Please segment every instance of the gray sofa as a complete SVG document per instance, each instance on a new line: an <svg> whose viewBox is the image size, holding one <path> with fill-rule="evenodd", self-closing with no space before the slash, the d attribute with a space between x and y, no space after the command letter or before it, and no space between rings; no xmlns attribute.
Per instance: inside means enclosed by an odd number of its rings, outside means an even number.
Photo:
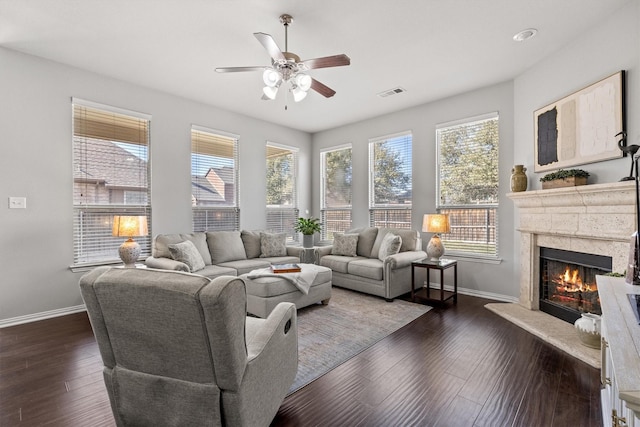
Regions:
<svg viewBox="0 0 640 427"><path fill-rule="evenodd" d="M153 238L152 255L145 260L146 266L150 268L191 272L210 278L226 275L237 276L250 272L256 269L265 268L273 264L296 263L300 262L301 247L285 246L284 234L275 234L256 231L243 231L236 231L197 232L186 234L159 234ZM188 241L194 245L184 244Z"/></svg>
<svg viewBox="0 0 640 427"><path fill-rule="evenodd" d="M319 265L329 267L332 271L332 281L333 285L383 297L388 300L411 291L411 262L424 259L428 256L422 249L422 243L419 232L412 230L369 227L347 231L344 235L335 236L334 245L319 247L316 252ZM351 250L339 247L336 242L339 238L342 243L346 237L351 237L350 242L357 241L356 247ZM387 240L392 240L399 246L381 256L381 249L389 250L384 238L391 233ZM398 249L398 253L394 253L394 249Z"/></svg>

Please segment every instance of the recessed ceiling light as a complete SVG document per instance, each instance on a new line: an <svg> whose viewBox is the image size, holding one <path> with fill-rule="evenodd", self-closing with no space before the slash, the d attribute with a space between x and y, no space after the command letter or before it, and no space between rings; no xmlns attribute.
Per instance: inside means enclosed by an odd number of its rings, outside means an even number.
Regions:
<svg viewBox="0 0 640 427"><path fill-rule="evenodd" d="M537 34L538 30L534 28L530 28L521 31L513 36L513 40L519 42L521 42L529 39L533 37Z"/></svg>

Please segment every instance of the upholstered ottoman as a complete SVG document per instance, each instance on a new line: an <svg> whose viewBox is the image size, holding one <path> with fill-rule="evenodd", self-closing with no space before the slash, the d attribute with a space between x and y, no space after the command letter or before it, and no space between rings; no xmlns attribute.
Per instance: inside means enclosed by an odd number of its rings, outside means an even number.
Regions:
<svg viewBox="0 0 640 427"><path fill-rule="evenodd" d="M302 273L291 273L277 274L269 273L269 270L255 270L239 277L244 280L247 294L247 312L262 318L266 318L276 305L281 302L290 302L295 304L297 309L317 303L328 304L331 297L332 273L331 269L313 264L300 264ZM302 277L312 278L308 291L304 293L306 286L295 283Z"/></svg>

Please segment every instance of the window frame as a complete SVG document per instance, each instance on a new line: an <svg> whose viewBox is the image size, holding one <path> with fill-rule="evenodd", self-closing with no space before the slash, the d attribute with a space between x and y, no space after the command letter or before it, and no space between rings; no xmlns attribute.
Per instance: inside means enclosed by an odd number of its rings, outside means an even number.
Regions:
<svg viewBox="0 0 640 427"><path fill-rule="evenodd" d="M327 165L326 158L327 154L349 149L351 157L350 165L352 177L353 175L353 148L351 143L341 145L327 148L320 151L320 203L321 223L323 224L321 232L321 240L326 241L333 240L333 234L347 231L352 228L352 207L353 201L347 205L340 207L327 207ZM329 225L340 222L348 222L348 225L335 227ZM352 183L349 190L352 200ZM341 216L344 218L329 218L332 217L340 217Z"/></svg>
<svg viewBox="0 0 640 427"><path fill-rule="evenodd" d="M499 241L499 157L500 139L500 122L499 112L496 111L474 116L443 123L436 125L435 139L436 143L436 211L440 213L446 213L450 214L451 232L439 235L446 249L446 254L453 257L492 261L500 262ZM463 126L471 126L480 122L486 122L494 119L496 123L497 146L496 150L496 203L453 204L444 203L441 199L441 181L442 177L441 170L442 165L441 148L441 132ZM457 230L461 233L465 234L464 229L480 229L480 232L472 232L472 234L485 234L484 241L476 240L470 240L465 243L457 243L449 236ZM461 247L479 245L489 248L492 246L496 249L492 252L486 251L476 251L461 249ZM473 215L485 217L485 224L473 225ZM458 224L464 220L454 217L456 211L460 216L467 215L471 224ZM495 240L495 244L491 245L491 240Z"/></svg>
<svg viewBox="0 0 640 427"><path fill-rule="evenodd" d="M192 124L190 133L191 157L190 177L192 188L192 231L196 232L207 231L240 231L240 211L239 200L240 194L239 173L240 169L239 160L239 135L198 125ZM207 205L196 205L198 190L197 177L206 179L208 173L202 176L195 174L197 168L208 167L208 172L215 168L214 161L206 161L201 164L198 157L193 157L204 154L196 150L200 140L194 140L194 133L196 137L201 134L206 134L212 138L229 139L233 146L232 150L233 174L233 203L228 204L224 203ZM224 222L219 220L225 218ZM214 158L216 156L208 156Z"/></svg>
<svg viewBox="0 0 640 427"><path fill-rule="evenodd" d="M290 169L288 177L290 181L289 185L291 189L291 204L276 204L270 205L265 202L265 222L267 230L276 233L287 233L287 242L301 243L299 235L293 229L294 223L299 216L298 183L299 157L300 148L270 141L266 141L265 146L265 172L269 173L269 160L272 156L269 155L269 150L279 151L283 154L292 156L293 167ZM265 175L265 198L268 199L268 181Z"/></svg>
<svg viewBox="0 0 640 427"><path fill-rule="evenodd" d="M410 129L401 132L370 138L368 146L369 152L368 174L369 208L369 225L373 227L382 227L402 229L412 229L413 187L413 133ZM407 137L409 141L409 151L404 154L409 156L407 162L403 164L404 168L409 180L408 191L411 195L408 204L390 203L377 203L375 199L375 177L376 173L375 166L375 144L383 144L391 140L402 139L406 141ZM386 220L382 220L377 219L381 213ZM398 141L398 145L406 142Z"/></svg>
<svg viewBox="0 0 640 427"><path fill-rule="evenodd" d="M151 115L78 98L71 97L72 137L71 145L73 186L72 206L73 214L73 259L69 269L73 271L83 271L94 266L122 264L117 250L124 241L121 237L113 237L111 232L114 215L147 216L148 235L135 237L141 248L140 260L151 254L152 219L151 214ZM119 151L120 156L127 155L138 164L144 164L144 178L139 178L135 183L117 184L108 176L92 179L91 169L102 166L104 174L105 165L113 167L122 164L120 175L125 175L127 170L137 166L115 161ZM89 159L91 153L100 153L99 145L107 142L113 144L116 148L105 153L115 156L110 161L105 158L100 158L99 166L92 166ZM140 152L135 154L126 149L128 145L130 150L139 146ZM94 197L93 203L83 198L90 194ZM132 196L139 203L127 203L127 199L131 200ZM145 184L144 187L131 187L131 184ZM112 202L114 195L120 202ZM108 181L112 181L112 187L107 187ZM98 200L99 194L102 193L102 201ZM137 155L144 154L144 159Z"/></svg>

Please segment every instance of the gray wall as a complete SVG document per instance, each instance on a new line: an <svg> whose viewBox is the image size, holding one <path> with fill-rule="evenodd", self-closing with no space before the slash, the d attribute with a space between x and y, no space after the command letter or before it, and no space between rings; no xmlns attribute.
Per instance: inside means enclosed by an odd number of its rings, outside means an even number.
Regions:
<svg viewBox="0 0 640 427"><path fill-rule="evenodd" d="M265 174L265 144L267 140L300 148L299 206L302 212L310 208L310 180L309 166L311 138L309 134L245 117L191 101L108 78L35 57L0 48L0 142L2 149L0 160L0 261L2 265L2 279L0 283L0 326L17 321L65 312L82 305L78 284L80 273L72 273L69 269L72 259L72 201L71 96L152 115L151 138L153 233L187 232L191 230L190 137L191 123L240 135L239 145L241 226L249 230L265 227L264 210L265 202L264 178ZM27 209L8 209L9 196L27 197Z"/></svg>

